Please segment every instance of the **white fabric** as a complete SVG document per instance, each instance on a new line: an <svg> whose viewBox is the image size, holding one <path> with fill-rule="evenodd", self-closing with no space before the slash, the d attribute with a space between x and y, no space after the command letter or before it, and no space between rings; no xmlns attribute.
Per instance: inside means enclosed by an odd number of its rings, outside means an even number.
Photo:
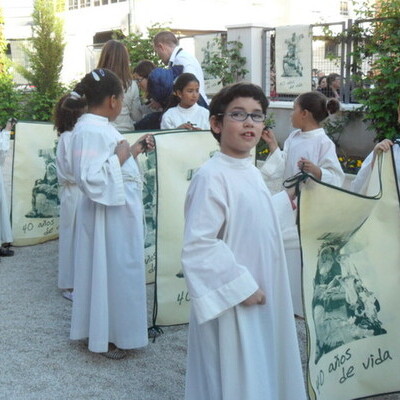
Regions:
<svg viewBox="0 0 400 400"><path fill-rule="evenodd" d="M79 120L73 132L71 146L73 154L72 165L75 180L84 194L78 207L77 215L78 225L76 243L74 294L71 328L71 339L89 338L89 350L96 352L106 352L108 347L108 342L113 342L118 348L128 349L146 346L148 341L147 330L144 255L142 192L142 183L137 164L131 156L121 167L117 157L114 153L116 145L123 137L111 125L106 118L90 114L84 114Z"/></svg>
<svg viewBox="0 0 400 400"><path fill-rule="evenodd" d="M138 87L135 81L132 81L131 85L129 86L124 94L123 104L122 107L121 112L117 118L111 123L117 130L121 132L130 131L134 131L134 123L142 118L142 110L140 98L139 91Z"/></svg>
<svg viewBox="0 0 400 400"><path fill-rule="evenodd" d="M0 245L4 243L11 243L13 240L10 218L10 212L9 208L8 201L5 189L3 175L3 168L6 156L9 150L10 146L10 131L2 130L0 133Z"/></svg>
<svg viewBox="0 0 400 400"><path fill-rule="evenodd" d="M182 263L191 301L191 314L189 328L188 361L185 400L301 400L306 398L303 379L281 234L269 192L251 158L245 159L232 158L217 152L194 176L188 191L185 206L185 226ZM266 304L247 307L239 304L257 290L261 288L266 294Z"/></svg>
<svg viewBox="0 0 400 400"><path fill-rule="evenodd" d="M206 96L205 90L204 75L200 64L196 58L188 52L178 46L176 46L172 54L169 61L169 65L183 65L183 73L190 73L194 74L199 81L200 93L206 102L208 103L207 94Z"/></svg>
<svg viewBox="0 0 400 400"><path fill-rule="evenodd" d="M59 185L60 212L59 223L59 250L58 273L58 287L64 289L73 288L74 276L74 256L75 252L74 245L75 232L77 223L76 218L76 214L77 206L81 196L81 192L74 179L71 163L72 152L71 149L71 141L72 131L65 131L60 136L58 141L56 158L57 174Z"/></svg>
<svg viewBox="0 0 400 400"><path fill-rule="evenodd" d="M265 181L268 186L269 181L283 181L301 171L297 164L301 157L306 158L321 168L321 180L329 184L341 187L345 179L345 175L338 160L334 143L326 134L322 128L306 132L299 130L293 131L285 141L283 150L277 148L266 160L261 169ZM293 221L292 228L287 227L285 237L288 238L284 243L286 256L288 265L289 277L294 310L296 315L304 316L303 308L301 284L301 256L297 227L295 223L295 218L288 216ZM281 214L280 219L285 217Z"/></svg>
<svg viewBox="0 0 400 400"><path fill-rule="evenodd" d="M374 152L371 152L364 160L361 167L353 181L351 183L350 190L363 195L367 195L367 191L368 187L370 181L373 168L373 158ZM393 160L394 160L397 179L398 189L400 186L400 144L393 144Z"/></svg>
<svg viewBox="0 0 400 400"><path fill-rule="evenodd" d="M184 108L179 105L175 107L170 108L163 114L161 124L161 129L174 129L185 123L190 122L197 128L204 130L210 130L209 117L209 111L205 108L196 104L188 108Z"/></svg>
<svg viewBox="0 0 400 400"><path fill-rule="evenodd" d="M297 164L301 157L306 158L321 168L322 175L321 181L336 186L341 187L344 181L345 175L338 160L334 143L325 133L324 129L320 128L315 130L304 132L297 130L293 131L285 141L283 150L277 149L271 154L270 154L261 168L265 180L274 179L278 178L284 180L298 173L300 169Z"/></svg>

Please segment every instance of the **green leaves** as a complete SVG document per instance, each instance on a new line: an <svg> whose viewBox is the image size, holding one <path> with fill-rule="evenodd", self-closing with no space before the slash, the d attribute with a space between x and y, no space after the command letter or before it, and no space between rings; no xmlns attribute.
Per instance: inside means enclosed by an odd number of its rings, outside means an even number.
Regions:
<svg viewBox="0 0 400 400"><path fill-rule="evenodd" d="M224 86L228 84L236 82L245 77L248 70L244 68L246 62L246 58L242 56L240 51L244 45L238 41L227 41L224 36L213 38L213 42L207 42L206 47L202 49L204 56L202 67L205 72L212 77L218 78L220 83Z"/></svg>

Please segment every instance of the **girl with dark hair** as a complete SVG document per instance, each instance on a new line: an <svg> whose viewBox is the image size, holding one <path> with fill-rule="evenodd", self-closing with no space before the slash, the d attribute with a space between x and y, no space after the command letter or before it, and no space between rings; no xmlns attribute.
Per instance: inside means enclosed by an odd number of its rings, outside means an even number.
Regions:
<svg viewBox="0 0 400 400"><path fill-rule="evenodd" d="M139 91L137 84L132 78L130 67L129 55L126 46L122 43L116 40L110 40L103 45L97 68L109 69L118 76L122 83L124 95L121 112L112 123L116 128L118 130L122 132L127 131L133 131L135 122L142 118L141 105Z"/></svg>
<svg viewBox="0 0 400 400"><path fill-rule="evenodd" d="M163 114L161 122L161 129L171 129L206 130L210 129L209 120L209 111L205 108L197 104L199 97L199 82L195 75L188 73L182 73L176 80L173 87L173 93L170 99L167 107L167 111Z"/></svg>
<svg viewBox="0 0 400 400"><path fill-rule="evenodd" d="M283 150L280 149L274 134L271 130L264 130L262 137L267 143L270 150L270 154L261 169L263 175L266 182L275 181L281 182L297 173L301 170L329 184L341 187L345 176L337 157L335 145L320 125L329 115L338 112L341 104L335 99L329 99L318 91L302 93L294 102L294 109L291 116L292 125L295 129L285 141ZM291 243L285 243L294 312L299 316L303 317L303 311L301 293L301 279L300 248L294 215L287 215L288 230L286 236L291 238Z"/></svg>
<svg viewBox="0 0 400 400"><path fill-rule="evenodd" d="M301 170L311 174L316 178L332 185L341 186L344 180L344 174L337 157L335 145L322 128L321 123L330 115L340 110L340 103L334 98L329 99L318 91L302 93L294 102L294 109L291 116L292 126L297 129L292 132L286 140L282 151L280 150L274 134L271 130L264 130L262 137L269 146L270 154L261 170L267 179L275 179L279 178L283 181Z"/></svg>
<svg viewBox="0 0 400 400"><path fill-rule="evenodd" d="M135 159L138 154L154 147L154 141L150 135L144 135L131 147L120 133L110 124L119 114L122 107L123 89L120 79L113 73L105 69L95 69L84 77L62 106L71 110L78 109L87 103L88 111L80 117L73 131L71 143L71 162L74 178L83 193L78 206L77 217L79 224L76 231L74 265L75 269L73 306L70 338L74 340L88 339L88 347L90 351L101 353L108 358L119 359L126 356L126 350L147 346L147 327L143 231L142 177Z"/></svg>
<svg viewBox="0 0 400 400"><path fill-rule="evenodd" d="M57 175L59 186L60 212L59 223L59 245L58 268L58 288L63 289L63 297L72 301L72 294L74 279L74 234L77 222L76 217L77 206L81 196L81 192L75 181L73 174L71 163L71 144L72 130L78 119L85 112L85 107L71 110L67 110L62 106L64 102L70 95L66 94L56 104L53 117L54 121L54 126L59 137L57 147L56 157Z"/></svg>

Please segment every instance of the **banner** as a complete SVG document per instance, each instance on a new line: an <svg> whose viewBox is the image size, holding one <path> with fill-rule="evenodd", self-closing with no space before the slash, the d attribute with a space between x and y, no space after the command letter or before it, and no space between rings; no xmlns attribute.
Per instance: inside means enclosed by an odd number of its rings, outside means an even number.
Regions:
<svg viewBox="0 0 400 400"><path fill-rule="evenodd" d="M12 212L12 228L14 240L12 245L19 246L38 244L58 237L59 214L58 184L57 179L55 157L56 157L57 135L51 123L19 122L16 127L14 150L12 196L11 208Z"/></svg>
<svg viewBox="0 0 400 400"><path fill-rule="evenodd" d="M12 200L11 204L12 214L13 246L33 245L58 238L59 214L58 186L55 161L57 142L57 134L50 123L18 122L15 138L13 171ZM156 214L155 153L151 152L147 154L142 154L137 157L144 179L143 200L146 224L145 245L145 256L146 276L147 283L154 282L155 270L155 240ZM141 136L147 133L155 133L150 131L138 132L124 134L127 141L132 144Z"/></svg>
<svg viewBox="0 0 400 400"><path fill-rule="evenodd" d="M157 258L155 306L153 324L162 326L187 323L189 319L189 297L180 262L181 257L184 222L184 203L190 182L197 169L212 156L215 151L219 150L218 143L209 131L191 131L179 133L162 133L155 135L156 142L157 164L158 199L157 208Z"/></svg>
<svg viewBox="0 0 400 400"><path fill-rule="evenodd" d="M387 153L376 162L370 185L370 197L362 196L309 179L301 192L299 203L299 226L303 263L303 293L308 342L307 384L310 400L347 400L393 392L400 390L399 372L400 368L400 316L398 309L400 302L400 213L398 192L391 153Z"/></svg>
<svg viewBox="0 0 400 400"><path fill-rule="evenodd" d="M298 94L312 90L312 75L311 71L312 51L312 33L310 25L299 25L297 26L285 26L276 28L275 49L276 81L276 89L278 94Z"/></svg>

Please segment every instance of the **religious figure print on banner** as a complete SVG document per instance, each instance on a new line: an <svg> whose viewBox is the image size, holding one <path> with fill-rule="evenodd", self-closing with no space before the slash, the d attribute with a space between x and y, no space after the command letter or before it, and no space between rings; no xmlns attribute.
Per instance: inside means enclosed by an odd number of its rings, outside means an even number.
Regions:
<svg viewBox="0 0 400 400"><path fill-rule="evenodd" d="M29 245L41 243L58 237L59 213L58 184L55 159L57 143L57 136L52 124L46 123L19 122L16 128L14 152L12 196L12 227L14 240L13 244L17 246Z"/></svg>
<svg viewBox="0 0 400 400"><path fill-rule="evenodd" d="M311 74L312 48L312 33L310 25L299 25L297 26L285 26L276 28L275 47L276 83L276 89L278 94L299 94L303 92L310 91L312 86Z"/></svg>
<svg viewBox="0 0 400 400"><path fill-rule="evenodd" d="M400 303L400 271L399 267L400 251L400 217L399 198L391 153L389 152L376 162L369 185L371 196L364 196L340 189L309 178L301 192L299 204L299 226L303 265L303 294L308 340L308 358L307 381L310 400L347 400L400 391L398 375L400 368L400 315L397 308Z"/></svg>

